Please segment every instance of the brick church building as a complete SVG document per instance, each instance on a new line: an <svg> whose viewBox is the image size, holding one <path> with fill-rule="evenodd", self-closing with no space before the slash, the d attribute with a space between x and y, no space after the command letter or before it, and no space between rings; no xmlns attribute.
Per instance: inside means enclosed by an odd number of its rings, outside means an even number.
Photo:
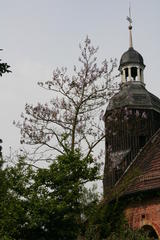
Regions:
<svg viewBox="0 0 160 240"><path fill-rule="evenodd" d="M160 128L160 99L148 91L145 86L143 73L145 68L143 58L140 53L133 48L132 37L132 29L131 20L129 17L129 48L122 56L120 62L119 69L121 76L120 90L110 100L104 118L105 123L106 139L105 143L106 147L106 154L104 174L104 195L106 196L110 189L118 188L122 182L125 182L125 178L130 175L135 176L126 184L122 194L123 198L129 198L133 201L128 202L125 209L125 214L129 224L133 229L140 228L148 230L152 239L160 239Z"/></svg>

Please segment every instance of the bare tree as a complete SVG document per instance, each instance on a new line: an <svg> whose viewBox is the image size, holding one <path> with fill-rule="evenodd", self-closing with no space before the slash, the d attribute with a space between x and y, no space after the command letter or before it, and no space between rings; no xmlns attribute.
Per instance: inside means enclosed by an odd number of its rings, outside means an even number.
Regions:
<svg viewBox="0 0 160 240"><path fill-rule="evenodd" d="M104 138L105 134L104 128L101 127L102 123L103 108L106 103L113 93L114 81L113 72L116 66L116 59L108 62L104 60L99 68L97 61L96 55L98 48L93 47L90 40L87 36L84 43L79 45L81 54L79 60L81 66L78 68L74 65L74 74L70 78L67 73L67 68L57 68L53 73L53 77L51 81L44 82L38 82L39 86L53 92L53 99L48 103L44 104L38 103L37 106L26 104L25 109L25 114L22 114L23 122L21 125L21 143L36 145L38 150L43 149L52 150L54 150L61 154L65 153L69 150L74 152L76 149L80 149L87 157L91 153L96 145Z"/></svg>

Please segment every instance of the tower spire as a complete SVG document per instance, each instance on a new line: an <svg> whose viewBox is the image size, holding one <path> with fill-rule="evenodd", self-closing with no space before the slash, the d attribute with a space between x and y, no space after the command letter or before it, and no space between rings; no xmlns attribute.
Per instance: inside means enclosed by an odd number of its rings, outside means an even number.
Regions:
<svg viewBox="0 0 160 240"><path fill-rule="evenodd" d="M129 48L133 48L132 34L132 25L131 12L131 7L129 4L129 16L127 16L127 20L129 23L128 30L129 28Z"/></svg>

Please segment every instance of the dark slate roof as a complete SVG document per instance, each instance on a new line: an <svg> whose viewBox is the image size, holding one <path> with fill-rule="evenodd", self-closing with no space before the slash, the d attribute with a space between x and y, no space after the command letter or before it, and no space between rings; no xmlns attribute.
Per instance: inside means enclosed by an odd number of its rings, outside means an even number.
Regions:
<svg viewBox="0 0 160 240"><path fill-rule="evenodd" d="M147 91L143 83L135 81L136 82L132 81L133 82L128 82L124 84L122 84L120 91L113 96L110 100L109 104L108 104L106 112L110 111L111 110L126 107L130 108L143 109L150 109L160 112L160 99L154 95Z"/></svg>
<svg viewBox="0 0 160 240"><path fill-rule="evenodd" d="M132 48L127 49L129 50L127 51L123 54L121 58L120 63L119 69L124 66L130 64L138 64L143 66L144 67L145 67L144 63L143 58L140 53L138 53L135 49L131 47Z"/></svg>
<svg viewBox="0 0 160 240"><path fill-rule="evenodd" d="M123 194L124 195L132 194L134 193L147 191L149 190L160 189L160 129L159 129L154 136L152 136L148 142L146 144L140 151L130 165L126 171L122 176L116 185L117 186L120 184L127 174L130 174L133 169L138 169L140 174L134 178L126 188Z"/></svg>

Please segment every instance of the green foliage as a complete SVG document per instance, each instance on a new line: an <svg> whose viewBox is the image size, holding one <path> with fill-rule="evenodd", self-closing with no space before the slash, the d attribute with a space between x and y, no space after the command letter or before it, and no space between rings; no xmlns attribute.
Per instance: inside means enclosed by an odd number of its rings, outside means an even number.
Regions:
<svg viewBox="0 0 160 240"><path fill-rule="evenodd" d="M127 226L125 226L123 230L124 231L122 231L119 233L118 234L114 232L112 233L111 234L106 240L148 240L151 238L149 238L147 233L146 233L141 230L134 230L134 231L130 228Z"/></svg>
<svg viewBox="0 0 160 240"><path fill-rule="evenodd" d="M85 182L96 180L99 169L98 165L91 166L89 165L93 163L93 159L90 157L86 159L81 158L81 156L78 152L74 154L72 153L65 155L59 156L50 167L49 169L40 169L37 174L34 180L35 182L33 186L34 191L37 195L32 197L32 206L34 211L32 214L32 221L34 221L35 230L38 232L37 226L42 226L41 231L45 237L45 239L52 239L52 236L55 236L55 239L75 239L78 234L80 230L81 220L81 216L82 208L84 212L84 202L80 200L82 200L84 185ZM37 210L35 213L35 209Z"/></svg>
<svg viewBox="0 0 160 240"><path fill-rule="evenodd" d="M14 167L8 167L5 169L0 168L0 175L3 176L2 183L1 181L2 184L0 188L1 189L0 214L1 218L0 219L0 238L8 240L12 239L13 240L17 240L21 234L25 225L27 217L27 197L26 199L27 193L27 188L31 177L30 176L31 169L29 168L24 167L24 160L20 159L19 163Z"/></svg>
<svg viewBox="0 0 160 240"><path fill-rule="evenodd" d="M99 178L99 164L94 163L93 157L83 158L78 151L73 154L72 152L66 155L58 156L48 169L39 169L36 171L31 168L27 163L25 159L21 158L20 159L16 166L9 167L2 171L5 188L3 189L3 201L1 201L0 210L1 215L0 222L0 239L5 236L6 239L26 240L31 239L38 240L42 239L46 240L53 239L76 239L81 230L82 223L89 205L91 206L93 201L97 201L96 195L90 193L85 189L84 184ZM89 203L86 201L89 195L94 200L90 199Z"/></svg>
<svg viewBox="0 0 160 240"><path fill-rule="evenodd" d="M2 63L1 61L2 61L0 58L0 75L1 77L4 73L8 73L12 71L9 70L10 66L6 63ZM0 50L2 50L1 48Z"/></svg>
<svg viewBox="0 0 160 240"><path fill-rule="evenodd" d="M1 185L0 188L0 239L7 240L52 240L50 239L62 240L69 239L74 240L78 237L87 240L128 240L148 240L147 235L140 230L136 231L131 230L128 226L123 211L128 201L118 199L109 203L108 201L99 202L97 194L92 190L87 190L84 186L85 183L99 179L99 165L95 163L92 157L84 158L78 151L73 154L72 152L58 156L48 169L41 169L35 170L29 165L27 165L26 159L20 158L16 165L3 169L3 161L1 161L0 176Z"/></svg>
<svg viewBox="0 0 160 240"><path fill-rule="evenodd" d="M112 232L116 232L116 233L122 230L124 224L126 223L125 220L123 212L123 204L120 204L119 200L118 202L114 202L107 204L109 203L103 204L98 204L94 214L95 215L89 216L89 223L86 229L86 239L88 240L97 239L106 239Z"/></svg>
<svg viewBox="0 0 160 240"><path fill-rule="evenodd" d="M6 63L0 63L0 76L2 76L2 74L12 72L7 68L10 68L10 66ZM0 60L1 62L1 58Z"/></svg>
<svg viewBox="0 0 160 240"><path fill-rule="evenodd" d="M128 225L124 215L124 209L126 205L126 200L125 202L123 198L123 201L119 200L117 201L113 201L109 203L98 203L96 208L94 212L89 216L85 230L85 240L128 240L149 240L147 233L146 233L141 230L132 230Z"/></svg>

